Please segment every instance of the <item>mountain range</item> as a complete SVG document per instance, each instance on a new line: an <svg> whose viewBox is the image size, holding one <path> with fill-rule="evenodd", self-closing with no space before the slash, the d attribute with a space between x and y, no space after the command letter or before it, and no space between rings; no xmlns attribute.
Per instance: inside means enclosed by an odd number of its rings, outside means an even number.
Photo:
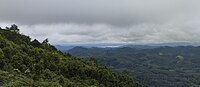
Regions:
<svg viewBox="0 0 200 87"><path fill-rule="evenodd" d="M179 46L194 46L194 44L189 42L172 42L170 43L160 43L154 44L156 43L152 44L128 44L120 43L116 44L112 43L105 43L89 44L69 44L55 45L55 47L61 51L66 51L71 49L75 47L78 47L91 48L95 47L100 48L114 48L127 47L141 49L149 49L156 48L164 46L174 47Z"/></svg>
<svg viewBox="0 0 200 87"><path fill-rule="evenodd" d="M69 53L72 55L86 59L90 59L92 58L96 59L99 64L102 64L107 66L119 72L126 72L130 74L130 75L141 83L146 87L199 87L200 85L199 80L200 82L200 51L200 47L198 46L188 46L184 44L184 46L177 46L173 44L174 45L168 46L164 46L153 48L155 47L151 48L145 46L145 50L143 46L142 45L142 49L139 49L134 46L129 47L109 48L103 48L95 47L91 48L77 47L67 51Z"/></svg>

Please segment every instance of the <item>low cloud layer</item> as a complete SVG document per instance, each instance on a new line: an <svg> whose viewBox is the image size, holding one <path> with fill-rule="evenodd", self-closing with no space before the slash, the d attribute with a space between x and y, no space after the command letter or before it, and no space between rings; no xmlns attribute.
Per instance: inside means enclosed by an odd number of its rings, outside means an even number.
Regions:
<svg viewBox="0 0 200 87"><path fill-rule="evenodd" d="M50 42L54 44L77 43L149 43L172 42L189 42L200 43L200 8L200 1L194 0L129 0L15 0L17 1L9 0L0 0L0 27L8 26L13 23L18 24L21 29L22 33L27 34L31 36L40 40L47 38L49 38Z"/></svg>

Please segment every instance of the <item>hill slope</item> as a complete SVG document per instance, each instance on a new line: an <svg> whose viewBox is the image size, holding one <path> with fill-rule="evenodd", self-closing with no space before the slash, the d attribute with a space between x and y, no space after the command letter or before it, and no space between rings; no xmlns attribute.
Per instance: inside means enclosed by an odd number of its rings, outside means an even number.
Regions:
<svg viewBox="0 0 200 87"><path fill-rule="evenodd" d="M19 87L23 86L42 87L94 87L138 87L140 86L137 82L125 75L116 74L109 69L103 66L98 66L94 60L88 61L83 60L79 58L68 55L63 54L55 49L55 47L49 44L47 39L41 43L36 40L31 41L30 37L20 34L19 35L19 30L16 25L12 25L10 28L4 29L0 29L0 86L1 84L5 87Z"/></svg>
<svg viewBox="0 0 200 87"><path fill-rule="evenodd" d="M119 71L123 71L125 70L129 72L135 78L141 83L148 87L199 87L200 85L200 47L186 46L181 46L177 47L161 47L153 49L138 49L126 47L118 48L90 48L76 47L68 51L73 55L85 58L96 58L98 62L99 62L112 68Z"/></svg>

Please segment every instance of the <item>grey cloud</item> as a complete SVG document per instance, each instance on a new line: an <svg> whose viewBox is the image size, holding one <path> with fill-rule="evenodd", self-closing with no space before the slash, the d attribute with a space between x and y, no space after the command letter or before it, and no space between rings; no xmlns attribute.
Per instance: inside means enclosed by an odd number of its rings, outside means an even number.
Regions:
<svg viewBox="0 0 200 87"><path fill-rule="evenodd" d="M24 24L38 24L61 23L68 23L91 24L108 24L118 26L124 26L143 23L148 22L164 22L170 18L177 17L177 15L184 14L188 13L191 9L195 11L197 5L195 5L195 4L200 2L200 1L194 0L154 0L148 1L150 0L13 0L1 0L0 3L0 9L1 13L0 16L1 21L14 22L18 22Z"/></svg>
<svg viewBox="0 0 200 87"><path fill-rule="evenodd" d="M54 44L75 43L139 43L137 44L144 43L150 43L171 42L192 42L199 43L200 41L199 36L200 28L199 30L200 25L196 24L189 24L187 23L177 24L170 22L172 23L164 24L158 24L160 25L154 24L142 24L134 25L130 27L127 27L116 29L116 27L104 25L100 24L101 25L95 24L97 25L89 25L69 24L64 24L44 25L23 26L20 26L22 31L34 38L38 38L41 41L45 39L45 38L49 38L50 42Z"/></svg>
<svg viewBox="0 0 200 87"><path fill-rule="evenodd" d="M0 26L4 26L9 25L13 23L17 23L21 29L22 33L26 34L41 41L46 38L50 39L51 43L55 44L66 43L149 43L170 42L183 41L196 42L200 42L199 36L200 28L200 1L196 0L0 0Z"/></svg>

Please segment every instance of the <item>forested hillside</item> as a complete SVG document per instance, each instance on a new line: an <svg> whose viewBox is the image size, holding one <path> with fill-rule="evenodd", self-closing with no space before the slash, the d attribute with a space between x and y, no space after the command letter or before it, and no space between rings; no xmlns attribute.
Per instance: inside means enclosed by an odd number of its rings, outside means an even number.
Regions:
<svg viewBox="0 0 200 87"><path fill-rule="evenodd" d="M104 66L97 65L95 60L86 61L82 59L72 56L68 54L64 54L60 52L53 46L48 43L48 39L44 40L41 44L37 39L33 40L28 36L20 34L18 27L15 24L10 27L6 27L6 29L0 29L0 86L3 85L3 87L20 87L24 86L33 87L139 87L140 85L134 80L126 75L119 74L115 73L109 69Z"/></svg>
<svg viewBox="0 0 200 87"><path fill-rule="evenodd" d="M180 46L176 47L162 47L151 49L138 49L126 47L116 48L90 48L76 47L68 51L73 55L74 55L85 58L96 58L99 63L104 64L112 68L121 72L123 71L127 71L135 78L141 83L148 87L199 87L200 85L200 47L188 46Z"/></svg>

